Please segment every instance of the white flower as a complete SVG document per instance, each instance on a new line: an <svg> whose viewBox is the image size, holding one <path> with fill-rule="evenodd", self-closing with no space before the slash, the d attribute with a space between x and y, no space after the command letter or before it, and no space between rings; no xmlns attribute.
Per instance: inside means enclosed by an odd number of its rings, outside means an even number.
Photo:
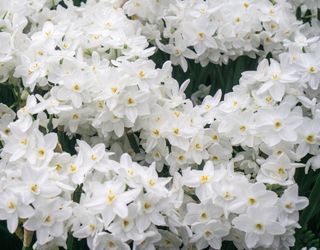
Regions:
<svg viewBox="0 0 320 250"><path fill-rule="evenodd" d="M287 213L292 213L296 211L304 209L309 203L308 199L306 197L302 197L298 196L298 186L295 184L286 189L280 199L280 205L283 210Z"/></svg>
<svg viewBox="0 0 320 250"><path fill-rule="evenodd" d="M203 224L197 224L193 226L192 225L192 229L195 233L191 239L191 242L195 242L197 247L197 249L203 249L209 246L215 249L220 249L222 245L222 237L228 235L230 228L230 224L226 222L222 222L217 220L212 220L208 222Z"/></svg>
<svg viewBox="0 0 320 250"><path fill-rule="evenodd" d="M46 169L42 169L22 168L22 181L21 185L17 191L21 193L21 196L24 203L29 204L37 199L41 197L49 199L54 198L59 195L61 191L59 187L57 186L55 182L49 179L49 171Z"/></svg>
<svg viewBox="0 0 320 250"><path fill-rule="evenodd" d="M72 209L69 205L69 202L66 202L60 198L54 198L56 199L44 200L37 200L37 202L33 204L35 208L35 214L26 221L23 225L26 229L32 231L36 231L37 240L39 244L43 244L51 240L55 237L59 237L65 234L66 232L64 228L66 220L69 219L72 214Z"/></svg>
<svg viewBox="0 0 320 250"><path fill-rule="evenodd" d="M293 177L295 172L295 168L305 166L301 163L295 163L291 162L289 158L284 154L281 155L277 157L275 156L271 156L267 159L265 161L262 165L257 177L257 181L260 182L272 184L276 184L285 185L292 184L294 180Z"/></svg>
<svg viewBox="0 0 320 250"><path fill-rule="evenodd" d="M155 163L154 163L149 166L149 167L144 169L144 170L141 174L142 184L146 191L146 192L154 195L158 197L166 197L168 194L168 189L165 187L167 183L171 180L171 177L167 178L158 177L158 173L156 171L155 167Z"/></svg>
<svg viewBox="0 0 320 250"><path fill-rule="evenodd" d="M103 232L101 232L94 238L93 243L92 249L97 250L130 250L130 248L127 244L122 242L120 239L113 235Z"/></svg>
<svg viewBox="0 0 320 250"><path fill-rule="evenodd" d="M189 168L183 171L182 184L191 187L195 188L195 192L197 196L201 201L204 201L212 198L213 188L212 184L218 182L222 179L223 179L226 173L224 169L215 169L212 162L211 161L207 161L203 169L204 170L192 170Z"/></svg>
<svg viewBox="0 0 320 250"><path fill-rule="evenodd" d="M249 248L254 248L260 246L265 247L269 247L272 243L275 235L279 235L284 233L285 229L277 220L278 212L276 207L249 207L246 214L242 214L238 217L234 218L232 222L236 228L240 230L245 232L245 242Z"/></svg>
<svg viewBox="0 0 320 250"><path fill-rule="evenodd" d="M258 131L258 135L261 134L263 140L266 144L270 146L274 146L282 140L290 142L294 142L298 139L297 132L297 128L301 125L302 121L301 113L297 110L291 111L291 107L286 103L284 103L274 109L259 110L256 117L256 124Z"/></svg>
<svg viewBox="0 0 320 250"><path fill-rule="evenodd" d="M128 217L128 209L127 204L131 202L138 196L141 191L142 190L137 188L125 192L126 187L124 182L119 179L114 179L116 180L111 180L104 183L92 183L91 188L92 196L90 200L86 202L85 206L93 210L93 211L100 212L104 221L104 225L107 226L111 223L116 216L117 215L122 218Z"/></svg>
<svg viewBox="0 0 320 250"><path fill-rule="evenodd" d="M6 193L1 193L0 196L0 219L2 220L6 220L7 222L7 226L8 230L10 233L14 233L17 229L19 217L20 218L26 219L30 217L34 214L34 211L31 206L26 203L22 202L22 200L19 196L14 194L9 191L4 192Z"/></svg>

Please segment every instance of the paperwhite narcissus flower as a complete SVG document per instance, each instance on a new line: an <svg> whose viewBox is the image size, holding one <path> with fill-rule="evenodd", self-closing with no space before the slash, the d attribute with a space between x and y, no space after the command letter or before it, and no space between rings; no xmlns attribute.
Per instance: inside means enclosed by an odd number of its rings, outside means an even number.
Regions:
<svg viewBox="0 0 320 250"><path fill-rule="evenodd" d="M184 222L190 225L202 223L206 223L214 219L219 219L223 214L223 210L219 207L215 206L211 201L206 201L200 204L191 203L187 204L187 209L188 211L185 217Z"/></svg>
<svg viewBox="0 0 320 250"><path fill-rule="evenodd" d="M56 199L44 200L38 200L34 204L35 210L35 214L26 221L23 225L26 229L32 231L36 231L37 239L38 243L43 244L51 240L55 237L60 237L66 233L65 228L65 223L67 219L69 219L72 214L72 209L69 202L65 202L60 198L54 198Z"/></svg>
<svg viewBox="0 0 320 250"><path fill-rule="evenodd" d="M280 199L280 203L283 210L287 213L291 214L296 211L304 209L309 203L308 199L304 197L299 197L298 194L298 186L295 184L286 189Z"/></svg>
<svg viewBox="0 0 320 250"><path fill-rule="evenodd" d="M201 224L195 224L192 228L192 229L195 233L195 235L191 238L191 242L195 242L196 243L197 249L203 249L209 246L215 249L220 249L222 245L222 237L226 236L229 232L230 228L230 224L223 222L215 220L210 220L209 222Z"/></svg>
<svg viewBox="0 0 320 250"><path fill-rule="evenodd" d="M167 178L158 177L158 175L155 168L155 163L154 163L149 166L149 168L145 169L144 173L142 173L141 177L143 186L147 192L148 193L153 194L159 197L166 197L168 193L168 189L164 186L171 180L171 177Z"/></svg>
<svg viewBox="0 0 320 250"><path fill-rule="evenodd" d="M285 103L279 106L274 109L259 110L257 116L256 115L258 132L262 137L265 143L266 143L270 146L274 146L282 140L290 142L295 142L297 139L297 128L302 124L302 118L301 114L299 110L295 110L291 111L291 107Z"/></svg>
<svg viewBox="0 0 320 250"><path fill-rule="evenodd" d="M14 233L16 230L19 222L19 218L27 219L28 218L32 216L33 216L34 212L33 208L27 203L24 203L20 197L20 196L13 194L8 191L5 193L0 194L0 219L2 220L6 220L7 222L7 227L10 233Z"/></svg>
<svg viewBox="0 0 320 250"><path fill-rule="evenodd" d="M136 222L135 219L137 215L137 210L135 205L133 204L132 204L128 206L128 214L127 216L123 218L117 217L112 224L108 227L108 231L109 231L114 235L115 235L124 242L130 239L134 240L135 241L139 241L144 239L144 235L140 233L144 231L144 230L145 229L141 230L136 226Z"/></svg>
<svg viewBox="0 0 320 250"><path fill-rule="evenodd" d="M101 213L105 225L108 226L117 215L122 218L125 218L128 214L128 209L127 204L131 202L138 196L141 191L140 188L133 189L125 192L125 184L119 179L114 179L116 180L111 180L104 183L92 183L92 198L87 202L85 206L97 212Z"/></svg>
<svg viewBox="0 0 320 250"><path fill-rule="evenodd" d="M291 162L289 158L284 154L281 155L277 157L271 156L262 164L262 165L257 177L257 181L265 183L285 185L292 184L294 180L293 178L295 171L296 167L303 167L304 165L305 164Z"/></svg>
<svg viewBox="0 0 320 250"><path fill-rule="evenodd" d="M261 94L267 91L269 91L270 94L274 100L279 101L282 99L285 93L286 89L286 85L292 83L296 82L299 79L297 75L292 72L285 72L288 71L288 66L287 69L284 67L287 65L282 65L280 64L276 61L272 59L266 75L266 79L265 81L257 91L257 94Z"/></svg>
<svg viewBox="0 0 320 250"><path fill-rule="evenodd" d="M306 53L300 56L298 61L297 62L297 63L301 69L301 81L308 83L309 86L314 90L318 89L320 80L320 66L318 58L313 58L312 54Z"/></svg>
<svg viewBox="0 0 320 250"><path fill-rule="evenodd" d="M72 227L73 235L74 237L82 239L83 238L88 238L93 237L97 234L95 233L102 231L103 225L103 224L100 218L93 214L89 209L86 209L81 205L74 208L73 214L76 218L73 218L73 229Z"/></svg>
<svg viewBox="0 0 320 250"><path fill-rule="evenodd" d="M212 185L214 182L218 182L225 176L226 172L222 169L215 169L212 163L213 162L208 161L205 165L203 169L204 170L193 170L189 169L189 168L183 171L182 183L187 186L195 188L195 191L200 200L203 201L209 199L212 194Z"/></svg>
<svg viewBox="0 0 320 250"><path fill-rule="evenodd" d="M177 249L179 248L182 242L183 241L174 234L169 231L163 230L159 230L159 231L161 235L162 239L155 244L159 249L171 249L169 250Z"/></svg>
<svg viewBox="0 0 320 250"><path fill-rule="evenodd" d="M304 156L309 153L314 154L315 154L316 151L319 143L320 129L318 125L320 121L319 119L315 119L313 120L306 118L305 118L301 126L302 129L298 131L299 137L301 138L301 142L297 148L296 154L297 154L299 158L305 157Z"/></svg>
<svg viewBox="0 0 320 250"><path fill-rule="evenodd" d="M21 182L22 189L16 191L21 193L21 196L24 203L29 204L37 199L42 198L46 198L48 199L57 197L61 191L54 181L49 179L50 172L46 169L33 169L23 169L22 172L22 184Z"/></svg>
<svg viewBox="0 0 320 250"><path fill-rule="evenodd" d="M127 244L122 242L120 239L113 235L103 232L102 232L98 234L97 235L94 239L92 249L98 250L117 250L115 249L124 250L130 250L130 248Z"/></svg>
<svg viewBox="0 0 320 250"><path fill-rule="evenodd" d="M166 225L164 218L165 217L161 214L161 210L165 210L164 209L167 204L163 203L165 201L159 197L155 197L155 195L148 193L146 195L140 196L137 202L137 208L136 225L137 229L141 232L147 229L151 224L151 223L155 225L162 226Z"/></svg>
<svg viewBox="0 0 320 250"><path fill-rule="evenodd" d="M281 226L281 225L277 220L278 212L276 207L269 207L261 208L249 207L246 214L243 214L238 217L234 218L232 222L236 228L242 231L246 232L245 237L245 241L248 247L248 248L252 248L260 246L264 247L268 247L272 244L274 236L282 234L285 232L285 228Z"/></svg>

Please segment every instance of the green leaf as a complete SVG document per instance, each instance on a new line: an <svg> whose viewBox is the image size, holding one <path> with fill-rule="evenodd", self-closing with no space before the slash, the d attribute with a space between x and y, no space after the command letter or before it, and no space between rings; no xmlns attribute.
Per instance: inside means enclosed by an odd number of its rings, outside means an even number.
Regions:
<svg viewBox="0 0 320 250"><path fill-rule="evenodd" d="M237 249L234 245L232 241L224 241L222 244L222 245L221 249L226 250L235 250Z"/></svg>
<svg viewBox="0 0 320 250"><path fill-rule="evenodd" d="M22 246L22 242L20 240L16 235L10 233L7 229L6 222L4 221L0 221L0 237L1 249L7 250L5 249L16 250L21 250Z"/></svg>
<svg viewBox="0 0 320 250"><path fill-rule="evenodd" d="M13 94L13 87L12 85L0 84L0 102L7 105L9 107L15 104L15 98Z"/></svg>
<svg viewBox="0 0 320 250"><path fill-rule="evenodd" d="M86 3L86 0L73 0L74 5L76 6L80 6L81 5L81 1L82 2Z"/></svg>
<svg viewBox="0 0 320 250"><path fill-rule="evenodd" d="M318 176L309 197L309 205L303 212L300 219L300 223L303 227L307 227L307 226L310 221L316 214L320 212L320 176L318 173Z"/></svg>
<svg viewBox="0 0 320 250"><path fill-rule="evenodd" d="M62 131L58 131L58 139L60 144L61 144L63 151L67 152L73 155L74 154L76 154L75 146L76 142L76 138L69 139L69 137Z"/></svg>
<svg viewBox="0 0 320 250"><path fill-rule="evenodd" d="M139 145L135 138L134 133L130 132L128 132L127 135L131 148L133 149L135 153L139 153L140 151Z"/></svg>
<svg viewBox="0 0 320 250"><path fill-rule="evenodd" d="M73 194L72 200L77 203L81 202L80 201L81 195L83 191L82 190L83 184L80 184L80 186L79 184Z"/></svg>

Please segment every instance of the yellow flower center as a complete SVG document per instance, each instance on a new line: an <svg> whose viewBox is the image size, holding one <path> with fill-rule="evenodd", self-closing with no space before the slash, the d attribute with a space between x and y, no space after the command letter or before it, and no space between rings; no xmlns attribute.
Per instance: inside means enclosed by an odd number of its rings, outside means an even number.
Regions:
<svg viewBox="0 0 320 250"><path fill-rule="evenodd" d="M249 198L248 200L248 204L251 205L257 204L256 203L256 199L252 198Z"/></svg>
<svg viewBox="0 0 320 250"><path fill-rule="evenodd" d="M160 131L157 129L156 129L152 130L152 132L153 136L158 137L160 136Z"/></svg>
<svg viewBox="0 0 320 250"><path fill-rule="evenodd" d="M196 143L194 146L196 150L201 150L202 149L202 145L200 143Z"/></svg>
<svg viewBox="0 0 320 250"><path fill-rule="evenodd" d="M127 101L128 106L129 105L131 105L135 104L135 100L133 98L129 97Z"/></svg>
<svg viewBox="0 0 320 250"><path fill-rule="evenodd" d="M255 226L256 229L260 231L262 231L264 227L263 224L259 223L258 222Z"/></svg>
<svg viewBox="0 0 320 250"><path fill-rule="evenodd" d="M227 191L225 193L224 191L223 198L226 200L232 200L234 198L231 192Z"/></svg>
<svg viewBox="0 0 320 250"><path fill-rule="evenodd" d="M306 139L306 143L307 142L310 144L314 144L315 142L315 136L311 134L307 135L309 136L306 136L305 141Z"/></svg>
<svg viewBox="0 0 320 250"><path fill-rule="evenodd" d="M133 176L134 174L134 170L132 168L128 168L127 173L129 176Z"/></svg>
<svg viewBox="0 0 320 250"><path fill-rule="evenodd" d="M279 75L275 73L273 75L272 73L271 79L274 80L274 81L279 80Z"/></svg>
<svg viewBox="0 0 320 250"><path fill-rule="evenodd" d="M270 96L267 96L265 99L265 100L267 103L271 103L273 100L274 99Z"/></svg>
<svg viewBox="0 0 320 250"><path fill-rule="evenodd" d="M34 183L35 184L32 184L30 188L33 193L37 193L39 190L38 185Z"/></svg>
<svg viewBox="0 0 320 250"><path fill-rule="evenodd" d="M220 158L221 157L215 155L210 158L214 161L218 161Z"/></svg>
<svg viewBox="0 0 320 250"><path fill-rule="evenodd" d="M149 210L147 209L151 208L151 204L146 202L144 204L144 209Z"/></svg>
<svg viewBox="0 0 320 250"><path fill-rule="evenodd" d="M286 172L285 168L281 167L280 166L277 170L277 173L280 175L284 175Z"/></svg>
<svg viewBox="0 0 320 250"><path fill-rule="evenodd" d="M55 170L58 171L59 171L63 168L62 167L60 164L56 164L55 166Z"/></svg>
<svg viewBox="0 0 320 250"><path fill-rule="evenodd" d="M11 201L10 200L7 204L7 208L10 209L15 209L16 207L15 203Z"/></svg>
<svg viewBox="0 0 320 250"><path fill-rule="evenodd" d="M150 179L148 182L149 186L151 187L155 186L156 182L154 179Z"/></svg>
<svg viewBox="0 0 320 250"><path fill-rule="evenodd" d="M218 135L215 134L211 136L212 140L214 141L218 141L219 139Z"/></svg>
<svg viewBox="0 0 320 250"><path fill-rule="evenodd" d="M7 136L11 131L9 128L5 128L4 131L4 132Z"/></svg>
<svg viewBox="0 0 320 250"><path fill-rule="evenodd" d="M88 226L90 231L93 232L95 231L96 227L94 224L89 224Z"/></svg>
<svg viewBox="0 0 320 250"><path fill-rule="evenodd" d="M180 131L179 128L175 128L174 127L173 132L175 135L179 135Z"/></svg>
<svg viewBox="0 0 320 250"><path fill-rule="evenodd" d="M179 155L178 158L179 161L183 161L185 157L183 156L185 155Z"/></svg>
<svg viewBox="0 0 320 250"><path fill-rule="evenodd" d="M71 173L75 173L78 169L76 165L75 164L71 164L69 167L70 174Z"/></svg>
<svg viewBox="0 0 320 250"><path fill-rule="evenodd" d="M107 243L107 247L112 248L114 248L116 246L114 242L112 241L108 241Z"/></svg>
<svg viewBox="0 0 320 250"><path fill-rule="evenodd" d="M165 238L164 242L167 247L171 246L172 244L172 242L170 240L166 239Z"/></svg>
<svg viewBox="0 0 320 250"><path fill-rule="evenodd" d="M52 217L49 215L45 217L44 222L44 223L48 224L52 222Z"/></svg>
<svg viewBox="0 0 320 250"><path fill-rule="evenodd" d="M117 91L119 89L116 87L112 87L111 90L111 91L114 95Z"/></svg>
<svg viewBox="0 0 320 250"><path fill-rule="evenodd" d="M72 119L75 120L79 120L80 118L80 116L76 113L75 112L72 116Z"/></svg>
<svg viewBox="0 0 320 250"><path fill-rule="evenodd" d="M130 223L129 220L125 219L122 221L123 228L127 228L125 227L129 226Z"/></svg>
<svg viewBox="0 0 320 250"><path fill-rule="evenodd" d="M141 72L140 70L138 74L140 78L144 78L145 77L145 73L142 69Z"/></svg>
<svg viewBox="0 0 320 250"><path fill-rule="evenodd" d="M208 182L209 180L209 176L207 175L201 175L200 178L200 183L203 184Z"/></svg>
<svg viewBox="0 0 320 250"><path fill-rule="evenodd" d="M106 199L108 204L111 205L114 201L116 199L116 195L114 194L112 190L109 190L108 192L107 199Z"/></svg>
<svg viewBox="0 0 320 250"><path fill-rule="evenodd" d="M199 32L198 34L199 40L204 40L205 38L205 33L203 32Z"/></svg>
<svg viewBox="0 0 320 250"><path fill-rule="evenodd" d="M101 109L105 107L106 105L105 101L98 101L97 104L98 108L102 108Z"/></svg>
<svg viewBox="0 0 320 250"><path fill-rule="evenodd" d="M29 144L28 143L28 140L25 138L20 140L20 144L25 145Z"/></svg>
<svg viewBox="0 0 320 250"><path fill-rule="evenodd" d="M204 212L200 214L200 218L206 220L208 217L207 213L205 212Z"/></svg>
<svg viewBox="0 0 320 250"><path fill-rule="evenodd" d="M246 126L242 125L239 127L240 132L245 132L246 130Z"/></svg>
<svg viewBox="0 0 320 250"><path fill-rule="evenodd" d="M206 237L208 238L212 236L214 234L210 231L206 231L205 234Z"/></svg>
<svg viewBox="0 0 320 250"><path fill-rule="evenodd" d="M238 106L238 102L237 101L233 101L233 107L237 107Z"/></svg>
<svg viewBox="0 0 320 250"><path fill-rule="evenodd" d="M274 126L277 130L278 129L282 127L282 125L281 121L275 121Z"/></svg>
<svg viewBox="0 0 320 250"><path fill-rule="evenodd" d="M45 154L45 150L42 148L38 150L38 155L39 157L43 157Z"/></svg>
<svg viewBox="0 0 320 250"><path fill-rule="evenodd" d="M312 66L308 68L308 72L313 74L314 73L318 72L317 71L316 67Z"/></svg>
<svg viewBox="0 0 320 250"><path fill-rule="evenodd" d="M79 92L81 89L80 85L78 83L74 83L76 84L73 84L72 88L75 92Z"/></svg>

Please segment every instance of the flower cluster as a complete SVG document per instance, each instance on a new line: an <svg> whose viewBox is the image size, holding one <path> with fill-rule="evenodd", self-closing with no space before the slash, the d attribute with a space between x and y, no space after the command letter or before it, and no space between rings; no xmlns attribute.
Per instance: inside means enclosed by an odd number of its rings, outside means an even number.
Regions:
<svg viewBox="0 0 320 250"><path fill-rule="evenodd" d="M170 55L170 59L174 65L180 65L185 72L188 66L186 59L192 59L200 62L203 67L210 62L215 63L227 63L229 59L235 59L244 54L253 57L257 54L260 56L266 55L270 52L275 55L283 50L283 45L284 41L291 41L296 36L300 34L301 26L301 22L297 21L295 14L296 9L291 6L288 1L273 1L265 0L257 2L252 0L202 1L195 1L191 0L185 1L180 0L178 1L169 0L165 1L147 0L130 0L125 3L124 8L127 14L140 19L144 24L144 32L149 38L149 40L154 41L160 49Z"/></svg>
<svg viewBox="0 0 320 250"><path fill-rule="evenodd" d="M286 0L275 4L265 0L258 4L253 1L153 1L132 0L128 1L99 1L91 0L77 8L66 0L67 8L59 5L51 8L51 1L26 1L24 9L16 7L18 0L3 6L1 25L0 72L1 82L7 82L22 95L16 104L17 112L0 103L0 138L2 143L0 166L0 219L7 221L8 230L12 233L23 228L26 235L36 231L35 249L50 249L57 246L66 247L67 237L86 239L89 249L188 249L221 248L223 241L231 241L239 249L265 248L288 249L293 246L295 229L299 227L299 211L308 205L308 199L298 196L298 187L293 178L297 167L320 169L320 106L319 101L320 65L319 22L312 20L313 26L303 25L295 18L293 7ZM243 72L239 84L223 97L220 90L213 96L196 99L202 95L201 89L193 102L183 94L190 81L179 84L172 76L173 64L179 64L186 70L186 58L193 59L205 65L209 62L225 62L244 54L260 54L260 49L263 55L273 52L273 59L262 59L256 70ZM149 57L156 51L148 42L153 35L158 48L171 54L171 62L167 61L159 69ZM63 138L77 138L75 149L68 149L62 142ZM305 155L309 157L307 164L301 163Z"/></svg>

